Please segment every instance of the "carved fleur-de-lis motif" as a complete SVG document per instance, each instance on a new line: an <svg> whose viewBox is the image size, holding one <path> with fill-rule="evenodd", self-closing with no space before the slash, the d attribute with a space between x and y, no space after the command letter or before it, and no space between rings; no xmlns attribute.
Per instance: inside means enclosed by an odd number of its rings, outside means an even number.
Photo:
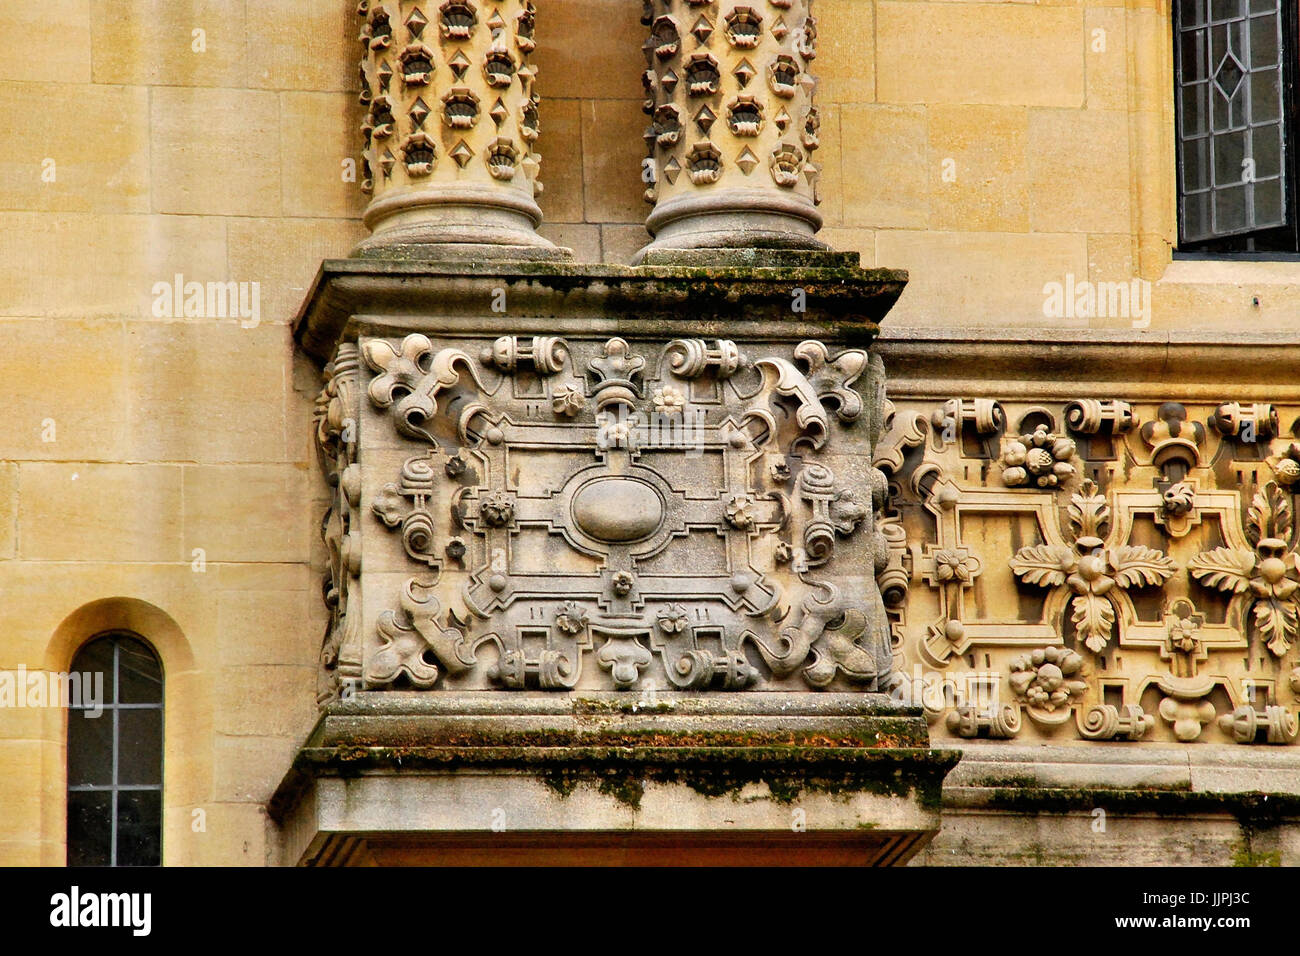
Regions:
<svg viewBox="0 0 1300 956"><path fill-rule="evenodd" d="M1026 583L1046 588L1067 587L1076 595L1071 599L1072 619L1077 632L1091 651L1100 652L1109 641L1115 619L1114 590L1160 585L1177 570L1173 560L1161 551L1139 545L1119 544L1107 547L1104 536L1110 517L1109 507L1093 481L1087 479L1072 497L1067 513L1075 536L1072 547L1047 544L1022 547L1010 561L1011 570Z"/></svg>
<svg viewBox="0 0 1300 956"><path fill-rule="evenodd" d="M483 389L474 362L467 353L459 349L445 348L435 354L432 343L425 335L415 333L405 337L396 349L388 340L375 339L364 341L362 352L366 365L379 374L369 382L367 392L372 402L381 409L393 406L398 430L407 436L436 441L422 426L438 411L438 394L461 381L457 367L463 368L476 387Z"/></svg>
<svg viewBox="0 0 1300 956"><path fill-rule="evenodd" d="M1297 593L1300 589L1300 569L1296 552L1292 549L1293 511L1289 497L1276 482L1270 481L1257 492L1248 511L1247 538L1255 550L1221 547L1196 555L1189 563L1190 573L1207 586L1231 593L1247 595L1253 605L1255 624L1260 634L1267 640L1270 651L1280 658L1288 651L1300 625L1300 604Z"/></svg>
<svg viewBox="0 0 1300 956"><path fill-rule="evenodd" d="M424 376L421 366L433 350L432 344L427 337L419 334L412 334L405 337L396 350L389 342L381 340L366 343L364 353L367 365L382 373L369 382L368 393L372 401L381 407L389 406L403 394L414 390Z"/></svg>
<svg viewBox="0 0 1300 956"><path fill-rule="evenodd" d="M600 410L613 405L633 406L641 391L640 378L645 365L645 358L633 353L625 339L614 337L605 342L602 355L588 362L587 371L592 383L592 393Z"/></svg>
<svg viewBox="0 0 1300 956"><path fill-rule="evenodd" d="M862 398L852 387L868 366L868 352L857 349L843 351L832 359L828 350L823 343L813 340L808 340L800 343L794 350L795 357L806 365L806 376L822 402L833 407L838 417L845 422L856 420L861 414L864 406Z"/></svg>

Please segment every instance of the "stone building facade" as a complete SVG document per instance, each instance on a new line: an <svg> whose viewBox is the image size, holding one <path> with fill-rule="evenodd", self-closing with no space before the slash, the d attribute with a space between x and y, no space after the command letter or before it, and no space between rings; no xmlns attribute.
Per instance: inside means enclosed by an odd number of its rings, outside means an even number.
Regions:
<svg viewBox="0 0 1300 956"><path fill-rule="evenodd" d="M150 785L161 809L160 860L174 865L381 862L692 860L721 849L746 862L1022 863L1291 863L1297 860L1300 576L1294 515L1300 468L1300 392L1294 384L1300 269L1295 257L1187 251L1185 100L1196 3L891 0L314 0L298 2L47 0L0 11L0 108L14 131L0 178L0 333L14 384L0 456L0 575L7 597L0 647L0 862L63 865L94 821L69 814L111 792L110 817ZM130 707L110 707L103 739L29 692L106 634L143 640L158 658L162 715L155 736L125 737ZM94 784L78 753L160 748L157 784ZM1283 79L1300 63L1294 16L1253 0L1242 22L1279 23ZM1220 88L1238 82L1227 59L1211 65Z"/></svg>

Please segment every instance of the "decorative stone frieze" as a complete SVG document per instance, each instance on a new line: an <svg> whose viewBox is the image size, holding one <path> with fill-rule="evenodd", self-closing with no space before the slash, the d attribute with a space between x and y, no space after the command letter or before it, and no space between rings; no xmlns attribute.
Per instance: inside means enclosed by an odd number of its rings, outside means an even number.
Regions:
<svg viewBox="0 0 1300 956"><path fill-rule="evenodd" d="M880 526L898 528L901 542L891 553L887 608L896 642L896 695L921 704L937 730L959 737L1196 741L1285 745L1294 742L1300 682L1294 681L1300 613L1300 575L1291 473L1297 459L1300 407L1261 403L1126 401L1106 396L1028 403L1009 393L999 397L893 400L887 405L884 438L874 454L891 490Z"/></svg>
<svg viewBox="0 0 1300 956"><path fill-rule="evenodd" d="M814 236L822 221L818 212L820 168L814 157L819 144L820 119L812 98L816 83L808 71L816 53L816 22L809 12L810 0L754 0L749 4L692 0L645 0L643 22L648 27L645 74L648 166L653 172L645 197L654 206L646 225L656 239L643 253L651 262L667 249L772 247L826 249Z"/></svg>
<svg viewBox="0 0 1300 956"><path fill-rule="evenodd" d="M425 258L483 257L553 259L567 256L534 231L542 216L535 200L543 187L538 178L540 158L533 147L539 132L536 69L530 62L537 12L530 0L363 0L356 7L360 23L362 103L368 109L362 127L363 166L361 188L373 197L364 217L373 234L357 250L364 255L397 255L402 247L416 247Z"/></svg>
<svg viewBox="0 0 1300 956"><path fill-rule="evenodd" d="M458 273L439 288L480 288L478 307L452 296L439 304L449 318L423 324L424 331L376 333L373 315L358 333L343 333L320 400L318 437L329 474L343 474L326 527L334 558L329 588L336 618L326 642L324 694L348 679L369 690L487 690L886 691L893 666L891 628L876 575L898 574L898 531L878 521L887 483L873 461L884 409L883 367L864 347L798 334L824 327L828 303L842 296L843 273L811 269L791 277L810 297L812 321L786 319L787 286L753 284L742 338L697 337L698 322L680 315L631 325L626 335L600 334L594 320L578 313L542 329L528 311L552 308L546 291L530 281L517 318L483 317L495 291L525 280ZM625 311L689 291L697 309L737 307L725 290L689 271L606 269L579 284ZM376 302L405 284L395 275L369 287ZM345 268L335 284L350 291L366 265ZM300 335L339 314L334 306L319 310ZM865 273L866 306L881 286Z"/></svg>

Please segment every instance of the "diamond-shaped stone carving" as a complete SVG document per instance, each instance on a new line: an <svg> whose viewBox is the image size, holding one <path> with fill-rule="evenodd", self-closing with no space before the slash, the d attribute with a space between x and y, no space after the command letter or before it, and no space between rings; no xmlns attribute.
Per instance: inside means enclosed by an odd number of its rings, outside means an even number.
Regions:
<svg viewBox="0 0 1300 956"><path fill-rule="evenodd" d="M708 20L706 16L701 15L690 31L700 44L706 44L714 29L713 24Z"/></svg>
<svg viewBox="0 0 1300 956"><path fill-rule="evenodd" d="M668 95L672 95L679 81L679 76L670 68L663 76L660 81L660 85Z"/></svg>
<svg viewBox="0 0 1300 956"><path fill-rule="evenodd" d="M488 114L498 126L502 124L508 116L508 110L499 96Z"/></svg>
<svg viewBox="0 0 1300 956"><path fill-rule="evenodd" d="M474 152L464 140L460 140L452 149L449 154L459 167L464 168L474 156Z"/></svg>
<svg viewBox="0 0 1300 956"><path fill-rule="evenodd" d="M429 108L422 98L417 98L409 112L411 119L416 127L422 127L425 120L430 112Z"/></svg>
<svg viewBox="0 0 1300 956"><path fill-rule="evenodd" d="M448 63L457 79L461 79L467 70L471 66L471 62L466 56L463 51L458 50L450 59Z"/></svg>
<svg viewBox="0 0 1300 956"><path fill-rule="evenodd" d="M760 162L758 158L748 146L740 154L736 160L736 165L741 168L745 175L749 175L752 171Z"/></svg>
<svg viewBox="0 0 1300 956"><path fill-rule="evenodd" d="M786 130L791 122L791 118L785 108L781 108L774 118L774 123L778 129L783 132Z"/></svg>
<svg viewBox="0 0 1300 956"><path fill-rule="evenodd" d="M701 107L694 117L694 121L701 131L707 134L716 119L716 114L706 105Z"/></svg>
<svg viewBox="0 0 1300 956"><path fill-rule="evenodd" d="M739 64L733 69L733 74L737 79L741 87L746 87L756 74L756 71L747 58L741 60Z"/></svg>
<svg viewBox="0 0 1300 956"><path fill-rule="evenodd" d="M676 157L671 157L663 168L663 175L669 184L674 184L682 168Z"/></svg>
<svg viewBox="0 0 1300 956"><path fill-rule="evenodd" d="M420 39L424 30L427 26L429 21L417 6L406 19L405 24L412 37L417 40Z"/></svg>

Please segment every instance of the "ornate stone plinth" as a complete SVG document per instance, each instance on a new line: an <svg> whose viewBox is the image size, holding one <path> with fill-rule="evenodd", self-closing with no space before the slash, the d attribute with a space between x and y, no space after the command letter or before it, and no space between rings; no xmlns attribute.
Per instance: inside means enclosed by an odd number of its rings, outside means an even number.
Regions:
<svg viewBox="0 0 1300 956"><path fill-rule="evenodd" d="M812 100L815 83L808 70L816 49L816 24L808 12L809 0L756 0L750 5L730 5L704 0L645 0L644 23L648 26L645 112L651 117L646 136L655 176L645 195L654 205L646 226L656 240L640 254L645 262L672 261L673 250L775 248L824 250L828 247L813 237L823 221L816 210L819 169L812 157L819 144L819 116Z"/></svg>
<svg viewBox="0 0 1300 956"><path fill-rule="evenodd" d="M363 20L362 101L369 109L362 129L364 144L363 189L373 195L364 220L373 233L356 251L360 255L394 258L461 258L562 259L570 256L534 232L542 216L537 204L539 158L533 147L539 131L535 69L527 60L534 47L535 8L531 0L498 0L486 5L474 0L361 0L357 12Z"/></svg>
<svg viewBox="0 0 1300 956"><path fill-rule="evenodd" d="M883 690L892 671L889 631L875 573L888 549L874 519L886 487L870 460L883 400L883 370L867 351L878 317L901 289L901 274L850 269L755 270L556 268L437 269L354 262L331 265L298 333L306 345L337 341L319 406L319 445L338 494L325 529L335 564L329 590L338 618L326 646L323 699L348 681L362 688L606 690Z"/></svg>
<svg viewBox="0 0 1300 956"><path fill-rule="evenodd" d="M335 496L323 528L331 560L324 593L334 615L322 648L319 698L326 713L272 808L289 828L293 862L481 859L502 849L550 861L560 833L587 833L593 862L618 854L702 853L725 842L739 859L766 860L781 847L826 861L905 861L937 827L933 800L952 757L928 751L923 719L885 695L895 684L891 632L877 579L891 552L877 519L887 488L871 460L884 406L883 368L867 349L907 278L902 272L858 269L854 255L820 254L817 267L623 267L520 263L438 265L354 259L326 262L296 328L299 343L327 367L316 420L319 447Z"/></svg>

